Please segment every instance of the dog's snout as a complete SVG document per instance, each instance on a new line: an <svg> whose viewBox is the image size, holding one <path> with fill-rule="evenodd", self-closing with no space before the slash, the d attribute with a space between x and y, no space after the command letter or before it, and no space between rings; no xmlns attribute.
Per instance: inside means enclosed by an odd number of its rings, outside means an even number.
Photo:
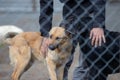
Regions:
<svg viewBox="0 0 120 80"><path fill-rule="evenodd" d="M55 50L56 47L53 45L49 45L49 49L51 50Z"/></svg>

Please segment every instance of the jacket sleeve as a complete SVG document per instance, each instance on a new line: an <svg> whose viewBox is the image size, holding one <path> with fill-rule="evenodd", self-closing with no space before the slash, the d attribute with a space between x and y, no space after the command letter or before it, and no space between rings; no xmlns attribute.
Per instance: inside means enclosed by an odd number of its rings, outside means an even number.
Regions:
<svg viewBox="0 0 120 80"><path fill-rule="evenodd" d="M48 37L50 29L51 29L52 25L53 9L53 0L40 0L40 15L39 19L40 29L41 35L45 37Z"/></svg>
<svg viewBox="0 0 120 80"><path fill-rule="evenodd" d="M94 0L93 9L93 24L92 28L97 27L99 27L104 28L105 26L105 12L106 0Z"/></svg>

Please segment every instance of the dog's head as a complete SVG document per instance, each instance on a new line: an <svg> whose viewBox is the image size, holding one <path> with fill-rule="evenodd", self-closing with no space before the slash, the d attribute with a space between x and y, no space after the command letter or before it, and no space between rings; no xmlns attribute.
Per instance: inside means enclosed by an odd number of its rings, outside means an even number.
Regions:
<svg viewBox="0 0 120 80"><path fill-rule="evenodd" d="M51 50L55 50L56 48L63 47L63 48L67 46L69 46L67 45L71 43L70 42L71 34L68 32L62 27L54 27L50 30L49 35L49 49Z"/></svg>

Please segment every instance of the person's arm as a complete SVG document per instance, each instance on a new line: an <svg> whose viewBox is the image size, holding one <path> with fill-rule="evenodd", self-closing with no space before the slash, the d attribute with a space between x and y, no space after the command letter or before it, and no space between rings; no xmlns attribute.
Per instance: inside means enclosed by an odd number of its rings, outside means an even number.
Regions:
<svg viewBox="0 0 120 80"><path fill-rule="evenodd" d="M94 24L93 22L93 29L95 27L99 27L104 28L105 26L105 12L106 0L94 0L93 12L93 16L94 20L93 18L94 22L93 20Z"/></svg>
<svg viewBox="0 0 120 80"><path fill-rule="evenodd" d="M40 29L41 35L45 37L48 37L50 29L51 29L52 25L53 9L53 0L40 0L40 15L39 19Z"/></svg>
<svg viewBox="0 0 120 80"><path fill-rule="evenodd" d="M94 0L97 2L94 3L93 12L94 13L93 16L94 20L93 18L94 21L92 22L94 22L92 28L90 32L90 37L92 45L96 46L94 47L101 46L102 42L104 42L105 44L106 41L104 33L104 30L103 30L105 26L105 12L106 0Z"/></svg>

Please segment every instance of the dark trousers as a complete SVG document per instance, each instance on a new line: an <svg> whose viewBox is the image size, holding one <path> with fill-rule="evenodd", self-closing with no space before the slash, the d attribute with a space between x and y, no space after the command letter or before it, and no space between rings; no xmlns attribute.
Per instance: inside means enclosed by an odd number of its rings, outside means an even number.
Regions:
<svg viewBox="0 0 120 80"><path fill-rule="evenodd" d="M119 47L120 43L120 33L116 32L112 32L105 30L106 41L105 45L103 42L102 46L96 47L96 48L91 45L91 40L89 38L89 32L86 31L79 35L79 39L78 40L82 53L80 53L79 60L79 64L75 69L73 75L73 80L106 80L108 75L113 73L117 73L120 72L120 45ZM70 60L66 65L64 73L64 79L67 75L67 73L73 59L73 55L74 49L73 50ZM66 78L65 80L67 80Z"/></svg>

